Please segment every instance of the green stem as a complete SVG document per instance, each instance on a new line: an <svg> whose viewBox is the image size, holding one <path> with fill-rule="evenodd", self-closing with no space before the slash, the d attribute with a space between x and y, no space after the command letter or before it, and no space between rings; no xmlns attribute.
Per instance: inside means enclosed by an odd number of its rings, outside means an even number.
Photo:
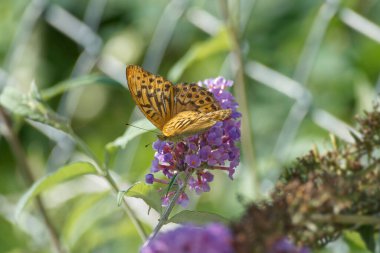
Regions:
<svg viewBox="0 0 380 253"><path fill-rule="evenodd" d="M71 131L70 135L71 135L73 139L80 149L88 155L95 163L98 171L107 181L110 185L116 195L120 192L120 190L115 181L109 172L109 169L104 165L100 165L102 164L99 160L83 141L72 131ZM123 198L123 208L129 217L136 228L140 236L143 241L146 241L148 236L143 227L142 224L124 197Z"/></svg>
<svg viewBox="0 0 380 253"><path fill-rule="evenodd" d="M129 217L136 228L140 236L143 241L146 241L148 237L142 225L142 224L133 211L124 197L123 198L123 204L124 202L123 208ZM116 183L110 174L108 169L104 171L106 171L106 175L104 176L109 183L112 187L113 188L116 195L120 192L120 190L117 185Z"/></svg>
<svg viewBox="0 0 380 253"><path fill-rule="evenodd" d="M320 214L315 214L311 216L312 220L323 223L333 223L337 224L354 225L380 225L380 219L379 217L360 215L336 215L324 214L326 215Z"/></svg>
<svg viewBox="0 0 380 253"><path fill-rule="evenodd" d="M242 139L241 137L243 156L243 165L252 167L252 181L254 188L253 196L257 196L259 192L259 187L257 175L257 171L255 168L256 163L254 145L253 147L254 140L253 135L251 131L250 116L246 94L244 71L245 67L241 48L240 46L239 37L238 24L235 25L228 10L228 4L226 0L220 0L220 3L224 20L225 23L228 29L229 36L231 40L234 59L234 64L236 64L236 84L234 88L236 99L239 103L239 109L242 114L242 125L241 129L242 133ZM236 5L240 6L239 1Z"/></svg>
<svg viewBox="0 0 380 253"><path fill-rule="evenodd" d="M190 172L185 172L186 174L184 181L184 182L181 187L178 188L175 194L171 200L168 206L160 217L159 222L155 228L150 238L148 239L150 240L154 239L154 238L158 233L162 227L164 225L167 223L169 216L175 205L177 201L180 196L185 190L188 183L188 181L192 173ZM178 176L177 179L178 181Z"/></svg>

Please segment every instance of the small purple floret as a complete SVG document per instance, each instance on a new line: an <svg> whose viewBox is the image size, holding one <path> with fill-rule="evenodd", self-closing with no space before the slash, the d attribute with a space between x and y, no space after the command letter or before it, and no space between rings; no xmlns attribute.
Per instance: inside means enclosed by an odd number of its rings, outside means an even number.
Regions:
<svg viewBox="0 0 380 253"><path fill-rule="evenodd" d="M201 162L201 161L197 155L195 154L189 154L191 155L186 155L185 158L185 163L191 168L196 168L200 166Z"/></svg>
<svg viewBox="0 0 380 253"><path fill-rule="evenodd" d="M186 207L188 205L189 201L188 195L186 193L182 193L179 198L178 197L177 203L183 207Z"/></svg>
<svg viewBox="0 0 380 253"><path fill-rule="evenodd" d="M152 174L148 174L145 176L145 180L147 184L153 184L154 180L154 175Z"/></svg>

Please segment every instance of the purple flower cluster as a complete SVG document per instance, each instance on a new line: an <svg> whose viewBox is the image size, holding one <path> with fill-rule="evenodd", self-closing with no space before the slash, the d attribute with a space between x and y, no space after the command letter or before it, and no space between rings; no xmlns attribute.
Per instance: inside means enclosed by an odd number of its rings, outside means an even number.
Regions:
<svg viewBox="0 0 380 253"><path fill-rule="evenodd" d="M173 252L180 253L230 253L234 252L231 243L231 233L227 228L220 224L211 224L204 227L198 227L188 224L167 232L161 233L154 239L144 246L140 251L140 253L169 253Z"/></svg>
<svg viewBox="0 0 380 253"><path fill-rule="evenodd" d="M240 160L240 150L236 145L240 140L240 119L241 115L237 110L238 105L235 100L232 94L225 89L232 86L233 82L220 77L213 79L209 79L197 84L206 87L214 96L219 103L222 109L231 109L232 113L230 117L224 121L218 122L206 132L188 137L181 141L176 143L158 140L153 143L153 147L156 152L151 168L151 173L162 172L167 179L163 179L155 178L153 174L146 174L146 182L150 184L154 182L165 184L169 184L170 180L180 171L187 171L193 168L194 172L188 182L189 188L199 194L210 191L209 183L213 180L212 170L220 170L227 171L231 180ZM176 203L186 206L188 202L188 198L185 192L183 192ZM170 192L163 197L162 201L163 205L167 205L171 196L173 196L174 192ZM181 179L176 179L177 184L182 184Z"/></svg>
<svg viewBox="0 0 380 253"><path fill-rule="evenodd" d="M298 247L291 242L291 241L286 238L282 238L274 243L269 253L311 253L310 249L306 247Z"/></svg>

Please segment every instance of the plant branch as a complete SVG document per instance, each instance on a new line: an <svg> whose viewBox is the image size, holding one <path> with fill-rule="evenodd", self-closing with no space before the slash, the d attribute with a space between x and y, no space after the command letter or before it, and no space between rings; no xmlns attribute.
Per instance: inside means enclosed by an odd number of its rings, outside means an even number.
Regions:
<svg viewBox="0 0 380 253"><path fill-rule="evenodd" d="M236 99L239 103L239 108L242 114L242 139L241 137L243 156L243 164L252 167L252 181L254 188L253 196L257 196L259 192L258 185L258 181L255 166L256 163L255 158L255 153L253 143L254 138L251 132L250 115L246 94L244 71L244 62L241 48L239 40L239 24L234 24L232 17L229 13L227 0L220 0L220 3L225 24L227 26L229 35L232 45L234 60L233 64L236 64L236 84L234 88ZM237 5L241 5L238 2Z"/></svg>
<svg viewBox="0 0 380 253"><path fill-rule="evenodd" d="M148 237L142 225L142 224L132 209L129 205L125 198L123 196L123 208L129 217L136 228L140 236L143 241L146 241ZM112 187L114 191L115 194L118 194L120 191L116 183L110 174L108 169L106 169L105 179L107 180Z"/></svg>
<svg viewBox="0 0 380 253"><path fill-rule="evenodd" d="M380 218L375 216L357 215L344 215L324 214L326 215L320 214L312 214L311 219L318 222L327 223L331 223L349 225L380 225Z"/></svg>
<svg viewBox="0 0 380 253"><path fill-rule="evenodd" d="M99 160L83 141L73 132L72 131L71 135L74 141L83 152L84 152L95 162L97 170L98 170L99 174L103 176L107 181L110 185L116 195L120 192L120 190L115 181L109 172L109 170L104 164L102 167L102 163ZM148 237L141 223L132 209L129 205L125 198L123 196L123 208L129 217L136 228L142 240L145 241Z"/></svg>
<svg viewBox="0 0 380 253"><path fill-rule="evenodd" d="M25 152L17 136L14 132L11 126L11 122L9 117L2 107L0 107L0 121L3 123L3 127L0 127L1 132L9 144L16 161L21 174L26 182L27 186L31 186L35 180L33 175L32 170L27 160ZM46 226L48 232L52 240L53 245L56 251L60 253L64 253L65 251L62 246L59 237L59 235L52 222L47 212L43 202L40 196L36 196L35 200L37 209L41 215Z"/></svg>
<svg viewBox="0 0 380 253"><path fill-rule="evenodd" d="M150 240L154 239L154 238L158 233L164 224L165 225L168 220L169 216L175 205L177 201L180 196L184 191L185 190L188 183L188 181L192 173L191 172L187 172L185 177L184 182L177 190L175 194L171 200L168 206L160 217L159 222L155 228L150 238L148 239ZM178 181L178 176L177 179Z"/></svg>

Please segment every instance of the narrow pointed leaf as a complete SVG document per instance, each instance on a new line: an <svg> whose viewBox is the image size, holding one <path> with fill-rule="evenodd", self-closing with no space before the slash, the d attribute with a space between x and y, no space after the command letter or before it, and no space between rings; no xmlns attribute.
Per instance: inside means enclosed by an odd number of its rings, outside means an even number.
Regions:
<svg viewBox="0 0 380 253"><path fill-rule="evenodd" d="M168 74L168 79L176 82L186 69L191 65L196 62L209 57L212 55L224 52L226 52L231 48L231 44L228 37L227 30L222 28L219 33L215 36L207 40L193 45L187 52L173 67Z"/></svg>
<svg viewBox="0 0 380 253"><path fill-rule="evenodd" d="M125 148L129 141L130 141L136 137L147 132L141 129L130 126L126 130L123 135L119 137L113 141L107 144L106 147L107 151L111 153L115 150L119 148ZM144 118L133 122L131 125L140 127L149 130L147 131L152 130L156 128L148 121L148 120Z"/></svg>
<svg viewBox="0 0 380 253"><path fill-rule="evenodd" d="M161 213L162 208L161 207L161 200L160 196L154 187L150 185L148 185L142 182L138 182L130 187L123 195L131 197L133 197L141 199L150 207L154 209L159 213Z"/></svg>
<svg viewBox="0 0 380 253"><path fill-rule="evenodd" d="M96 168L90 163L86 162L77 162L60 168L60 169L53 173L45 176L40 179L33 184L29 189L21 198L18 203L15 212L16 221L19 216L29 201L42 192L50 188L59 184L60 183L79 176L87 174L96 174L97 172Z"/></svg>
<svg viewBox="0 0 380 253"><path fill-rule="evenodd" d="M0 104L8 110L14 114L21 116L25 118L45 124L65 132L67 133L71 133L71 128L67 119L57 114L48 107L44 102L40 100L40 96L36 87L33 87L32 91L28 93L23 93L18 89L12 86L7 85L4 89L0 96Z"/></svg>
<svg viewBox="0 0 380 253"><path fill-rule="evenodd" d="M57 84L45 90L41 90L41 95L44 100L46 100L50 99L67 91L68 90L82 86L98 84L115 86L116 87L122 87L120 83L110 78L103 75L88 75L86 76L82 76L74 79L70 79Z"/></svg>

